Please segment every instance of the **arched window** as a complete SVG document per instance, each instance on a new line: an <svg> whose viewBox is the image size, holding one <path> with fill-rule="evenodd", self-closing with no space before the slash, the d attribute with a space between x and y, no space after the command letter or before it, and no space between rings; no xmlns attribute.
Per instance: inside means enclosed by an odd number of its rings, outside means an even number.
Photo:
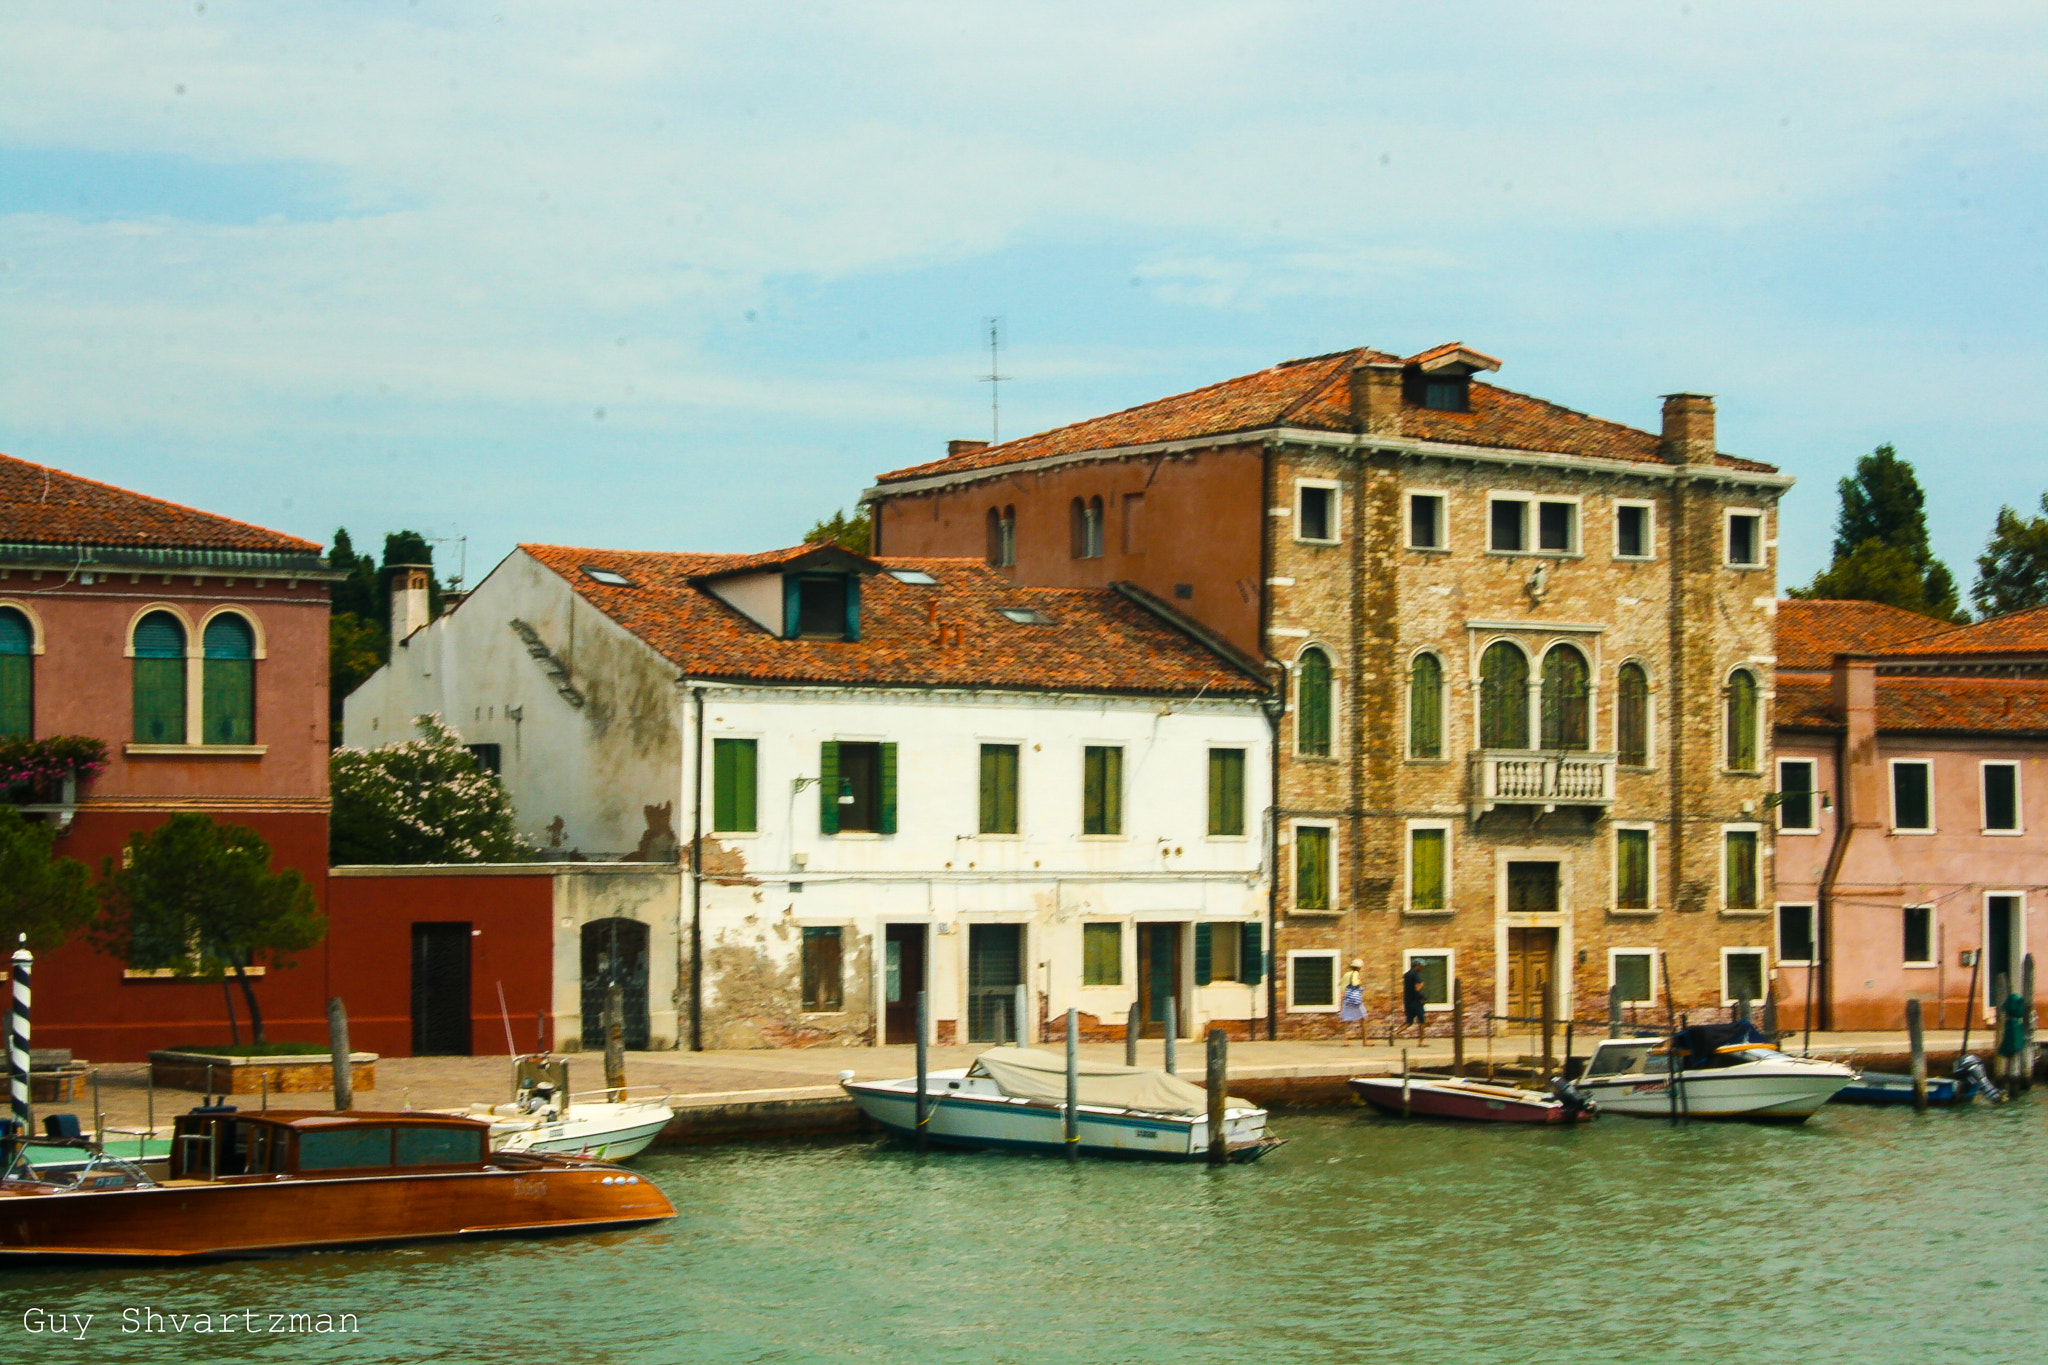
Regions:
<svg viewBox="0 0 2048 1365"><path fill-rule="evenodd" d="M990 507L986 514L986 562L992 566L999 566L1003 564L1001 556L1001 520L998 508Z"/></svg>
<svg viewBox="0 0 2048 1365"><path fill-rule="evenodd" d="M1738 669L1730 675L1726 690L1726 759L1728 769L1739 771L1753 771L1757 769L1759 685L1754 674L1745 669Z"/></svg>
<svg viewBox="0 0 2048 1365"><path fill-rule="evenodd" d="M203 634L202 743L213 745L248 745L254 743L254 633L246 620L233 614L221 614L208 623Z"/></svg>
<svg viewBox="0 0 2048 1365"><path fill-rule="evenodd" d="M1303 651L1297 660L1296 715L1296 743L1299 754L1327 757L1331 752L1332 732L1332 673L1329 658L1322 650L1312 647Z"/></svg>
<svg viewBox="0 0 2048 1365"><path fill-rule="evenodd" d="M1078 559L1087 557L1086 506L1081 498L1076 497L1070 501L1070 557Z"/></svg>
<svg viewBox="0 0 2048 1365"><path fill-rule="evenodd" d="M999 565L1007 567L1016 564L1016 511L1013 505L1006 505L1002 510L998 526Z"/></svg>
<svg viewBox="0 0 2048 1365"><path fill-rule="evenodd" d="M1586 750L1590 748L1589 703L1589 669L1584 655L1573 646L1560 644L1553 647L1544 657L1542 687L1542 724L1541 747L1547 750Z"/></svg>
<svg viewBox="0 0 2048 1365"><path fill-rule="evenodd" d="M1619 670L1615 721L1617 757L1621 766L1648 766L1649 732L1649 686L1646 672L1640 664L1627 663Z"/></svg>
<svg viewBox="0 0 2048 1365"><path fill-rule="evenodd" d="M186 744L186 631L177 617L163 610L146 614L135 626L133 637L133 701L135 742L148 744Z"/></svg>
<svg viewBox="0 0 2048 1365"><path fill-rule="evenodd" d="M14 608L0 608L0 739L28 738L33 736L33 629L27 617Z"/></svg>
<svg viewBox="0 0 2048 1365"><path fill-rule="evenodd" d="M1480 705L1480 745L1488 749L1527 749L1529 735L1528 712L1528 660L1521 650L1507 641L1497 641L1484 652L1481 660Z"/></svg>
<svg viewBox="0 0 2048 1365"><path fill-rule="evenodd" d="M1433 759L1442 757L1443 747L1442 666L1436 655L1427 652L1416 655L1412 663L1409 684L1409 755L1414 758Z"/></svg>
<svg viewBox="0 0 2048 1365"><path fill-rule="evenodd" d="M1084 557L1092 558L1104 556L1104 504L1102 498L1098 496L1090 499L1083 515Z"/></svg>

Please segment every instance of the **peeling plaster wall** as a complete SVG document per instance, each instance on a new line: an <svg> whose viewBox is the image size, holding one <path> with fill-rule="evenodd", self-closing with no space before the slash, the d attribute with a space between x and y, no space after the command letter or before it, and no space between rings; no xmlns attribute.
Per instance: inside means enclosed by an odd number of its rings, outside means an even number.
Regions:
<svg viewBox="0 0 2048 1365"><path fill-rule="evenodd" d="M558 1049L571 1052L578 1049L582 1030L581 935L584 924L617 916L648 924L650 1047L655 1050L674 1049L687 1039L687 990L682 973L687 937L679 908L683 902L683 873L674 867L615 869L612 865L596 864L558 871L554 879L553 999Z"/></svg>

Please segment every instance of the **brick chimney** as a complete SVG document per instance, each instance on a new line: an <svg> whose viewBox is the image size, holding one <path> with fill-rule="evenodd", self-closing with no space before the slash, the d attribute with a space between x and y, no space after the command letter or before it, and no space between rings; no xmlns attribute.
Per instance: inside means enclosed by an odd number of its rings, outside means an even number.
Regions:
<svg viewBox="0 0 2048 1365"><path fill-rule="evenodd" d="M1398 362L1368 361L1356 365L1349 371L1351 411L1355 430L1366 435L1395 436L1400 435L1404 366Z"/></svg>
<svg viewBox="0 0 2048 1365"><path fill-rule="evenodd" d="M1668 463L1683 465L1712 463L1715 453L1715 407L1711 395L1679 393L1663 396L1661 454Z"/></svg>
<svg viewBox="0 0 2048 1365"><path fill-rule="evenodd" d="M429 565L401 564L388 566L390 573L390 635L393 646L400 644L413 633L430 623L429 580L431 569Z"/></svg>
<svg viewBox="0 0 2048 1365"><path fill-rule="evenodd" d="M1836 654L1832 668L1832 700L1846 724L1846 770L1840 778L1848 790L1835 794L1838 806L1837 818L1860 826L1877 826L1886 800L1885 777L1878 749L1876 660L1868 656Z"/></svg>
<svg viewBox="0 0 2048 1365"><path fill-rule="evenodd" d="M969 439L954 439L947 442L947 459L955 458L987 449L991 443L985 440Z"/></svg>

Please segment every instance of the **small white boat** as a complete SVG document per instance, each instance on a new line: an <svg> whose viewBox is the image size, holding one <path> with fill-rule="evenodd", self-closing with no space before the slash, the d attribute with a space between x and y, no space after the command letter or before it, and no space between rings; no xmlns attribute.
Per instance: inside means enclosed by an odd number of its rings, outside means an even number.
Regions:
<svg viewBox="0 0 2048 1365"><path fill-rule="evenodd" d="M512 1102L494 1105L482 1103L451 1112L490 1120L490 1150L556 1153L609 1161L622 1161L642 1153L674 1118L667 1098L634 1100L622 1090L615 1099L594 1099L615 1093L604 1089L571 1096L567 1091L567 1061L561 1058L532 1056L519 1058L515 1064L515 1092Z"/></svg>
<svg viewBox="0 0 2048 1365"><path fill-rule="evenodd" d="M1604 1039L1598 1043L1575 1087L1607 1113L1653 1117L1730 1118L1803 1121L1857 1077L1854 1070L1836 1063L1785 1054L1772 1047L1747 1024L1698 1025L1681 1031L1673 1038ZM1670 1058L1675 1048L1680 1058L1674 1095Z"/></svg>
<svg viewBox="0 0 2048 1365"><path fill-rule="evenodd" d="M928 1072L925 1134L930 1141L948 1146L1063 1153L1066 1058L1052 1053L1002 1046L983 1053L970 1068ZM1078 1067L1077 1146L1087 1155L1184 1160L1205 1159L1209 1152L1208 1095L1204 1089L1167 1072L1083 1060ZM841 1085L869 1119L898 1136L916 1136L916 1078L860 1082L843 1073ZM1226 1100L1223 1140L1233 1161L1255 1160L1280 1142L1265 1136L1267 1112L1239 1098Z"/></svg>

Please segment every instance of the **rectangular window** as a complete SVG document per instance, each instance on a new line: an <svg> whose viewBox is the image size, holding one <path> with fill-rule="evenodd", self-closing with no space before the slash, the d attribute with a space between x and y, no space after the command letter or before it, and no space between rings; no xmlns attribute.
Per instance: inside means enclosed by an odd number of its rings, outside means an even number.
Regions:
<svg viewBox="0 0 2048 1365"><path fill-rule="evenodd" d="M842 1010L842 928L806 926L802 931L802 1009L807 1012L838 1012Z"/></svg>
<svg viewBox="0 0 2048 1365"><path fill-rule="evenodd" d="M1933 907L1921 905L1902 907L1902 961L1905 966L1934 966L1933 933Z"/></svg>
<svg viewBox="0 0 2048 1365"><path fill-rule="evenodd" d="M1121 521L1122 551L1126 554L1142 553L1145 548L1144 493L1124 493L1121 500L1122 514Z"/></svg>
<svg viewBox="0 0 2048 1365"><path fill-rule="evenodd" d="M1120 923L1087 923L1082 926L1083 966L1082 985L1087 986L1120 986L1122 982L1122 953L1123 929Z"/></svg>
<svg viewBox="0 0 2048 1365"><path fill-rule="evenodd" d="M1894 832L1931 832L1933 828L1931 809L1931 762L1918 760L1893 760L1891 764L1892 788L1892 824Z"/></svg>
<svg viewBox="0 0 2048 1365"><path fill-rule="evenodd" d="M1409 908L1415 911L1441 911L1448 908L1448 829L1443 827L1418 827L1410 829Z"/></svg>
<svg viewBox="0 0 2048 1365"><path fill-rule="evenodd" d="M479 771L496 775L502 774L502 746L494 743L472 744L464 746L474 759Z"/></svg>
<svg viewBox="0 0 2048 1365"><path fill-rule="evenodd" d="M1986 762L1982 767L1983 807L1983 827L1986 832L2017 833L2021 830L2019 814L2019 772L2017 764L2006 762Z"/></svg>
<svg viewBox="0 0 2048 1365"><path fill-rule="evenodd" d="M1727 561L1731 566L1750 567L1761 565L1763 558L1762 516L1756 513L1730 512L1727 519Z"/></svg>
<svg viewBox="0 0 2048 1365"><path fill-rule="evenodd" d="M1816 763L1809 759L1781 759L1778 763L1778 824L1781 831L1807 833L1816 832L1818 807L1815 789Z"/></svg>
<svg viewBox="0 0 2048 1365"><path fill-rule="evenodd" d="M1328 910L1331 906L1331 829L1326 826L1295 826L1295 908L1301 910Z"/></svg>
<svg viewBox="0 0 2048 1365"><path fill-rule="evenodd" d="M718 738L713 742L713 832L753 832L757 830L757 740Z"/></svg>
<svg viewBox="0 0 2048 1365"><path fill-rule="evenodd" d="M1569 502L1539 502L1538 507L1538 549L1550 552L1567 553L1577 550L1577 505Z"/></svg>
<svg viewBox="0 0 2048 1365"><path fill-rule="evenodd" d="M1120 747L1088 746L1084 749L1083 835L1121 835L1123 831L1123 751Z"/></svg>
<svg viewBox="0 0 2048 1365"><path fill-rule="evenodd" d="M395 1129L396 1165L404 1167L481 1164L485 1159L485 1134L480 1130L423 1126L400 1126ZM263 1169L252 1164L251 1169Z"/></svg>
<svg viewBox="0 0 2048 1365"><path fill-rule="evenodd" d="M366 1169L389 1167L393 1164L393 1129L389 1127L351 1128L301 1131L298 1135L298 1168L301 1172L321 1170Z"/></svg>
<svg viewBox="0 0 2048 1365"><path fill-rule="evenodd" d="M1645 1007L1655 1004L1654 953L1646 950L1615 949L1610 951L1610 984L1620 988L1621 1003L1625 1006Z"/></svg>
<svg viewBox="0 0 2048 1365"><path fill-rule="evenodd" d="M1254 947L1245 943L1244 923L1197 923L1194 927L1195 949L1194 975L1195 985L1207 985L1217 982L1256 981L1257 975L1241 976L1241 959L1249 960Z"/></svg>
<svg viewBox="0 0 2048 1365"><path fill-rule="evenodd" d="M1297 538L1308 541L1331 542L1337 540L1336 523L1336 507L1337 489L1332 485L1298 484Z"/></svg>
<svg viewBox="0 0 2048 1365"><path fill-rule="evenodd" d="M1451 1009L1451 983L1453 972L1453 953L1449 950L1405 950L1403 954L1404 976L1407 969L1419 969L1423 979L1423 994L1426 1011L1447 1011Z"/></svg>
<svg viewBox="0 0 2048 1365"><path fill-rule="evenodd" d="M1642 828L1616 828L1615 908L1625 910L1647 910L1651 908L1651 830Z"/></svg>
<svg viewBox="0 0 2048 1365"><path fill-rule="evenodd" d="M842 575L827 576L803 576L798 579L798 635L803 638L848 639L848 579Z"/></svg>
<svg viewBox="0 0 2048 1365"><path fill-rule="evenodd" d="M1219 837L1242 836L1245 831L1245 751L1241 749L1213 749L1209 751L1208 777L1209 803L1208 834Z"/></svg>
<svg viewBox="0 0 2048 1365"><path fill-rule="evenodd" d="M1741 948L1737 949L1724 949L1722 955L1724 1004L1731 1005L1744 1001L1755 1004L1763 999L1765 976L1765 951L1759 948Z"/></svg>
<svg viewBox="0 0 2048 1365"><path fill-rule="evenodd" d="M1629 503L1616 503L1615 508L1616 542L1616 557L1631 559L1651 558L1653 553L1651 507L1647 504Z"/></svg>
<svg viewBox="0 0 2048 1365"><path fill-rule="evenodd" d="M897 833L897 746L893 743L849 742L827 742L821 745L820 796L820 833L828 836L846 832L868 832L890 834Z"/></svg>
<svg viewBox="0 0 2048 1365"><path fill-rule="evenodd" d="M1013 835L1019 833L1019 768L1020 746L1013 744L982 744L980 748L978 831L983 834Z"/></svg>
<svg viewBox="0 0 2048 1365"><path fill-rule="evenodd" d="M1289 1003L1290 1009L1306 1011L1330 1011L1336 1008L1336 975L1337 953L1325 951L1304 951L1288 953Z"/></svg>
<svg viewBox="0 0 2048 1365"><path fill-rule="evenodd" d="M1756 830L1729 830L1724 833L1725 849L1724 907L1729 910L1755 910L1758 905L1758 837Z"/></svg>
<svg viewBox="0 0 2048 1365"><path fill-rule="evenodd" d="M1781 962L1797 964L1809 964L1816 960L1815 947L1815 907L1811 904L1782 904L1777 907L1778 957Z"/></svg>
<svg viewBox="0 0 2048 1365"><path fill-rule="evenodd" d="M1409 495L1409 544L1412 548L1433 549L1446 548L1447 534L1445 524L1445 497L1440 494L1416 494Z"/></svg>
<svg viewBox="0 0 2048 1365"><path fill-rule="evenodd" d="M1526 548L1526 522L1528 505L1524 500L1496 498L1489 503L1489 548L1494 551L1521 552Z"/></svg>

